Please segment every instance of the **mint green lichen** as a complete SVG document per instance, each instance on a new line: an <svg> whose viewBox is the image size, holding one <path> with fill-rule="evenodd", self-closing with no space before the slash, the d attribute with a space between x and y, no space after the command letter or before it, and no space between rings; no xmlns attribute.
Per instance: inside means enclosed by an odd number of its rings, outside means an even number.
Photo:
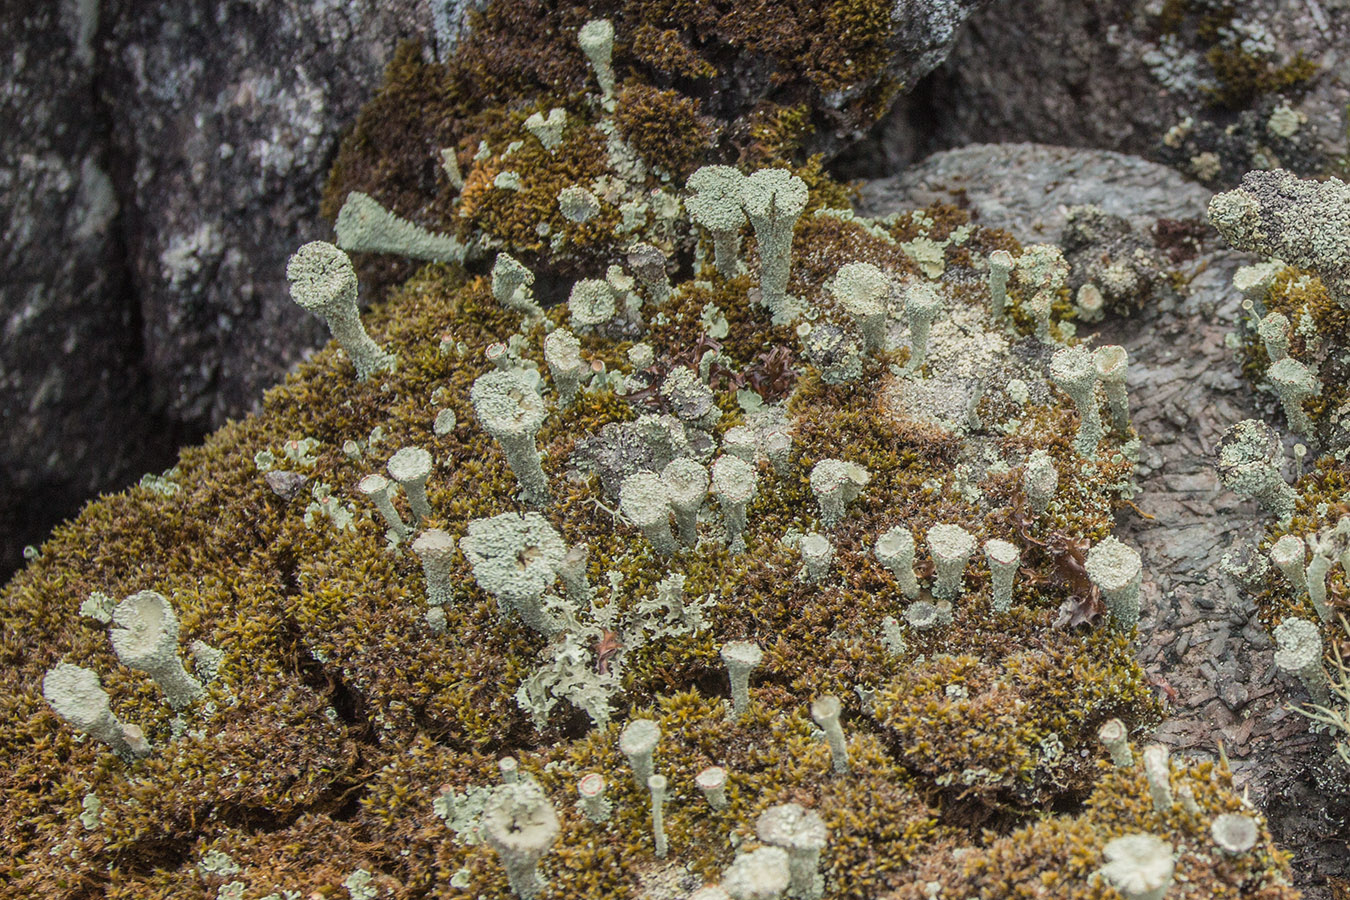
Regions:
<svg viewBox="0 0 1350 900"><path fill-rule="evenodd" d="M433 233L387 210L367 194L360 192L351 192L342 207L335 224L338 246L350 252L391 253L422 260L461 263L471 256L471 249L451 236Z"/></svg>

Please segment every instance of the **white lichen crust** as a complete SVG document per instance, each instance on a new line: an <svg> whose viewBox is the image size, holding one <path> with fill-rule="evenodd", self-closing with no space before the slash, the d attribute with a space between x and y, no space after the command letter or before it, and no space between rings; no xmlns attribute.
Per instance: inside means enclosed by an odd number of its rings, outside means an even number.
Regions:
<svg viewBox="0 0 1350 900"><path fill-rule="evenodd" d="M1316 271L1333 297L1344 306L1350 307L1350 186L1334 176L1324 180L1302 179L1283 169L1247 172L1239 189L1216 194L1209 203L1209 219L1228 243L1235 248L1278 258L1289 264Z"/></svg>
<svg viewBox="0 0 1350 900"><path fill-rule="evenodd" d="M808 190L804 181L786 169L759 169L743 181L740 190L742 206L753 227L758 242L761 262L760 285L760 301L773 315L776 322L790 322L796 317L787 293L790 270L790 255L794 227L808 200Z"/></svg>
<svg viewBox="0 0 1350 900"><path fill-rule="evenodd" d="M1113 536L1109 536L1089 549L1085 567L1087 575L1094 585L1100 589L1109 611L1112 623L1128 632L1134 629L1139 617L1142 576L1142 561L1139 553L1121 542Z"/></svg>
<svg viewBox="0 0 1350 900"><path fill-rule="evenodd" d="M694 172L687 181L687 188L692 193L686 198L685 206L693 222L707 229L712 235L714 247L714 261L717 272L724 278L733 278L741 272L740 251L740 232L746 221L740 193L747 177L733 167L720 165L704 166Z"/></svg>
<svg viewBox="0 0 1350 900"><path fill-rule="evenodd" d="M1322 706L1330 706L1330 694L1327 675L1322 666L1323 643L1320 632L1315 624L1307 620L1291 617L1285 619L1274 631L1278 649L1275 655L1275 662L1279 668L1296 676L1307 690L1315 703Z"/></svg>
<svg viewBox="0 0 1350 900"><path fill-rule="evenodd" d="M823 819L817 811L805 809L795 802L770 807L756 819L756 835L763 843L785 850L789 856L789 879L788 895L797 900L818 900L824 893L824 881L819 869L821 853L827 844L828 830Z"/></svg>
<svg viewBox="0 0 1350 900"><path fill-rule="evenodd" d="M936 577L932 589L933 596L942 599L955 599L964 593L963 579L966 566L976 547L976 538L959 525L947 523L933 526L927 534L929 549L936 571Z"/></svg>
<svg viewBox="0 0 1350 900"><path fill-rule="evenodd" d="M1070 396L1076 407L1081 421L1075 440L1075 450L1079 455L1089 459L1095 459L1098 444L1104 435L1095 394L1097 372L1093 354L1081 345L1057 350L1051 358L1050 375L1056 384Z"/></svg>
<svg viewBox="0 0 1350 900"><path fill-rule="evenodd" d="M1282 450L1278 433L1260 421L1248 419L1237 423L1226 430L1218 442L1216 470L1223 484L1237 494L1254 498L1269 512L1286 522L1293 516L1298 496L1284 480L1278 465Z"/></svg>
<svg viewBox="0 0 1350 900"><path fill-rule="evenodd" d="M749 693L748 689L750 672L761 662L763 653L758 644L748 641L738 641L724 644L719 653L728 669L732 705L732 718L739 718L749 707Z"/></svg>
<svg viewBox="0 0 1350 900"><path fill-rule="evenodd" d="M68 663L59 663L45 674L42 687L44 698L57 714L77 730L107 744L117 753L127 758L147 755L150 751L138 727L123 725L112 712L108 695L103 689L97 674L88 669Z"/></svg>

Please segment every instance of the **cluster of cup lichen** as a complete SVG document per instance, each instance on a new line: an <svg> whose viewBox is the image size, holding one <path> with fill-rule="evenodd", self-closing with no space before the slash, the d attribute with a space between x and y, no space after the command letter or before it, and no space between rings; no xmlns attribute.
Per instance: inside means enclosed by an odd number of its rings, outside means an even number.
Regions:
<svg viewBox="0 0 1350 900"><path fill-rule="evenodd" d="M1346 573L1350 568L1350 493L1347 489L1347 456L1350 452L1350 396L1345 385L1350 353L1346 340L1350 309L1345 246L1350 227L1350 189L1338 179L1303 180L1284 170L1248 173L1239 188L1213 197L1209 218L1233 246L1261 254L1265 260L1238 270L1232 283L1243 295L1243 373L1276 396L1293 446L1295 485L1286 483L1281 430L1251 419L1232 427L1219 444L1218 472L1230 488L1257 499L1273 517L1258 545L1238 547L1227 556L1225 568L1254 594L1279 646L1274 662L1299 681L1313 703L1300 711L1337 736L1336 753L1350 765L1350 670L1344 662L1350 631L1345 619Z"/></svg>
<svg viewBox="0 0 1350 900"><path fill-rule="evenodd" d="M487 276L470 267L487 238L431 234L359 197L339 221L340 243L454 261L425 265L362 328L344 255L330 244L301 251L291 271L297 299L329 318L338 339L266 396L264 410L184 452L169 491L144 486L100 500L59 531L6 593L3 837L11 853L0 875L27 893L153 897L677 896L718 880L738 895L777 809L812 809L826 835L816 875L794 895L847 897L958 886L960 847L1007 896L1031 883L1106 898L1122 877L1116 839L1147 830L1191 882L1282 897L1281 860L1257 825L1235 862L1213 848L1212 824L1241 807L1222 779L1202 769L1173 807L1157 798L1170 770L1124 764L1104 780L1098 728L1142 729L1158 712L1130 645L1139 592L1138 556L1109 538L1113 511L1131 487L1129 416L1107 381L1102 422L1093 354L1064 345L1061 261L1053 247L1027 248L945 206L867 221L784 170L714 170L652 196L641 162L609 122L602 51L590 48L602 92L585 107L523 124L516 149L486 147L461 181L501 208L529 187L534 168L503 179L502 160L565 153L569 129L602 136L605 172L550 191L567 223L606 222L613 243L641 243L595 267L562 305L537 304L529 270L501 253ZM105 630L117 599L152 590L168 600L183 644L194 642L202 696L172 708ZM523 804L547 842L536 875L493 830ZM624 730L643 719L657 739L644 758L661 785L635 780ZM60 718L106 708L100 734L137 733L121 754ZM1013 830L1092 795L1096 812ZM72 697L62 663L101 678ZM716 795L704 788L711 769L725 770Z"/></svg>

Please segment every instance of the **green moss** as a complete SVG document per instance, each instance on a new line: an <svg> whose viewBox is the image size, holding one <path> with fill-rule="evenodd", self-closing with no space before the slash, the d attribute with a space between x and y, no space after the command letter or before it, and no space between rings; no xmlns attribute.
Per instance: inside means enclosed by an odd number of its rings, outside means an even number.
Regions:
<svg viewBox="0 0 1350 900"><path fill-rule="evenodd" d="M195 865L207 851L235 858L249 898L285 890L334 898L358 867L394 900L440 895L462 884L467 896L508 897L506 873L488 846L456 838L435 811L438 796L492 785L497 757L511 753L557 807L562 834L542 865L552 898L635 897L682 866L710 881L752 840L755 816L789 800L819 809L832 834L822 860L830 897L870 897L908 888L956 844L977 855L1056 808L1074 808L1096 783L1102 809L1126 802L1109 827L1153 827L1148 810L1129 803L1138 784L1098 774L1093 728L1113 714L1142 727L1158 712L1125 636L1091 621L1075 630L1054 626L1056 609L1085 597L1076 554L1108 534L1131 468L1111 434L1094 464L1072 455L1073 404L1046 387L1037 353L997 360L1039 390L1023 407L993 398L980 408L991 427L972 435L903 406L905 347L873 353L856 383L833 385L800 359L797 332L749 301L758 262L747 228L747 274L729 280L688 264L699 236L684 219L667 223L676 289L664 305L644 304L645 330L632 323L581 335L581 351L594 372L658 378L718 350L713 402L724 414L706 440L748 421L735 390L750 385L777 409L793 443L785 472L761 462L742 553L729 553L715 502L706 504L699 545L659 559L574 451L607 427L668 408L659 393L619 395L608 378L549 416L536 438L554 497L544 514L570 547L585 545L595 603L569 612L595 625L569 649L580 672L617 671L608 725L597 727L565 700L539 723L516 701L516 691L560 652L480 589L463 557L455 558L443 634L427 623L422 567L407 547L390 544L382 519L354 486L407 444L429 449L437 464L427 486L433 525L461 538L473 520L518 510L517 485L501 447L478 425L468 394L499 341L552 392L541 349L546 332L568 321L562 306L527 320L493 300L488 278L436 264L403 279L366 320L371 336L398 355L398 368L357 383L351 361L330 345L267 394L261 411L182 453L171 497L141 486L91 503L2 594L0 655L0 836L8 852L0 880L26 896L215 897L226 880ZM615 202L661 187L659 174L614 172L623 151L606 131L569 37L587 10L528 2L490 5L463 51L444 66L429 66L405 48L336 164L332 200L366 181L395 180L374 195L483 242L535 254L541 272L594 271L617 261L630 240ZM1020 250L1009 234L975 227L957 207L937 206L880 223L849 217L847 189L827 178L817 157L798 169L812 194L794 237L790 291L813 306L812 322L852 327L823 286L845 262L869 261L901 280L926 277L901 244L922 237L943 245L942 272L930 279L961 326L935 338L1007 349L1011 337L987 321L982 259L993 249ZM1004 537L1026 548L1010 612L993 613L986 566L973 561L950 623L888 642L882 622L903 617L908 602L872 553L877 535L903 521L920 537L916 570L926 580L934 568L923 537L933 524L958 522L978 538ZM205 701L174 717L149 679L118 665L102 626L77 612L92 590L119 597L150 587L169 595L181 620L181 641L205 640L226 654ZM743 4L708 22L712 3L640 3L653 28L678 29L700 58L714 46L809 55L819 34L843 28L865 55L877 4ZM156 752L128 764L60 722L41 699L42 673L61 660L98 671L119 718L142 727ZM836 568L821 584L806 583L791 536L822 527L807 473L826 457L865 465L872 479L831 537ZM672 858L654 858L646 802L615 745L623 723L639 714L659 719L664 736L656 760L675 790L666 815ZM722 644L753 639L765 649L746 716L729 722ZM620 131L644 157L677 151L647 142L657 122L643 104L671 102L693 117L691 102L628 82ZM685 575L685 597L706 607L706 627L663 635L667 620L644 609L667 571ZM1045 516L1030 516L1021 497L1020 466L1035 449L1048 451L1062 472L1061 492ZM317 441L311 462L285 462L308 480L296 498L273 492L252 460L303 436ZM851 771L839 776L806 711L822 693L842 698ZM592 770L607 777L615 816L597 826L574 808L576 778ZM606 208L583 227L560 219L557 190L596 182ZM557 102L573 111L562 143L551 152L521 128L524 118ZM689 779L713 762L730 769L729 810L716 813L696 795ZM454 145L469 178L457 199L438 192L434 158ZM349 530L304 510L321 485L355 514ZM626 353L639 338L656 351L651 369L633 374ZM788 106L773 154L809 117ZM723 311L728 333L714 342L703 326L710 305ZM1021 876L1011 855L987 864L988 878ZM96 827L77 825L90 792L103 804ZM1225 864L1196 865L1194 880L1229 878ZM448 408L459 424L438 436L432 424ZM1086 826L1055 818L1045 827L1083 835ZM1281 860L1263 856L1251 871L1278 872ZM519 191L497 186L505 171L519 175ZM1213 803L1237 802L1228 789L1213 789ZM527 52L508 60L511 33ZM1098 850L1103 824L1082 845ZM767 26L786 5L792 21ZM489 150L467 167L479 139Z"/></svg>
<svg viewBox="0 0 1350 900"><path fill-rule="evenodd" d="M1278 65L1250 53L1239 47L1218 46L1210 49L1205 58L1214 71L1219 85L1209 92L1213 103L1233 110L1246 108L1261 96L1288 91L1305 85L1320 68L1300 51L1288 62Z"/></svg>

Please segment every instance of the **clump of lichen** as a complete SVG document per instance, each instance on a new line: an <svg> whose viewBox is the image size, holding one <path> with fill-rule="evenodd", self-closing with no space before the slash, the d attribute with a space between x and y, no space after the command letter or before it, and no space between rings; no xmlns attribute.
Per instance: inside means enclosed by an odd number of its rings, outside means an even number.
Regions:
<svg viewBox="0 0 1350 900"><path fill-rule="evenodd" d="M571 275L577 257L594 261L600 234L612 234L612 219L570 229L564 245L547 245L558 233L556 190L600 176L584 127L598 124L594 76L575 40L579 28L590 19L608 18L615 26L614 68L619 79L617 129L637 160L680 180L699 162L739 162L745 166L801 165L818 172L801 151L813 132L846 124L860 132L886 112L899 87L885 76L892 27L889 0L833 0L824 4L776 0L734 4L617 0L563 8L536 0L495 0L469 16L473 26L443 61L433 61L415 44L402 45L387 68L385 84L361 112L335 158L324 193L323 214L333 219L351 191L365 192L397 214L429 229L467 235L481 232L534 265ZM507 164L503 155L519 138L519 125L528 113L557 107L578 123L559 158L537 174L526 164L539 161L528 148ZM405 264L362 258L363 280L380 289L412 274ZM507 203L485 193L503 171L517 173L527 182L523 204ZM465 206L443 168L441 152L450 151L476 191ZM741 76L753 64L772 69L773 95L758 96ZM641 230L629 213L628 235ZM823 116L827 96L838 108ZM655 177L645 187L660 188Z"/></svg>
<svg viewBox="0 0 1350 900"><path fill-rule="evenodd" d="M1271 315L1283 316L1287 326L1281 329L1286 341L1286 354L1312 371L1320 383L1320 389L1300 404L1316 429L1311 436L1321 445L1336 450L1350 446L1350 309L1333 298L1317 274L1292 266L1265 264L1271 270L1266 279L1268 287L1256 292L1244 306L1240 343L1242 372L1256 387L1270 390L1267 372L1273 362L1261 333L1261 321Z"/></svg>
<svg viewBox="0 0 1350 900"><path fill-rule="evenodd" d="M593 381L537 435L555 498L547 517L569 546L586 545L593 603L573 611L580 628L552 642L501 611L461 558L453 566L455 600L431 627L420 565L353 488L404 445L427 447L438 462L426 489L434 515L422 524L462 536L468 523L514 508L515 479L492 438L478 425L468 391L497 344L514 371L543 373L542 337L569 322L565 305L531 318L499 306L487 281L440 264L422 268L369 323L375 339L398 354L399 366L360 384L340 351L326 348L266 398L264 413L228 427L182 458L171 493L144 487L98 502L56 536L8 591L6 608L27 621L25 644L6 643L7 745L28 757L9 779L25 798L1 819L18 882L60 896L70 873L131 896L201 896L203 889L331 890L353 878L402 898L452 883L491 897L508 893L501 865L471 831L499 755L512 754L559 808L563 830L543 869L554 897L631 896L664 865L652 855L645 803L615 746L625 720L655 716L663 729L656 765L680 790L666 817L670 846L698 880L713 880L730 861L729 836L753 841L753 817L774 803L793 801L821 810L832 836L823 864L830 896L853 896L905 884L928 849L977 822L1007 830L1046 803L1072 803L1093 787L1094 727L1113 715L1141 727L1156 714L1147 683L1120 635L1086 606L1076 630L1053 624L1058 609L1091 599L1068 563L1080 542L1104 538L1129 468L1107 455L1090 466L1074 459L1070 410L1038 368L1035 337L990 327L976 274L990 249L1020 249L1006 235L973 226L957 211L939 208L878 224L836 209L809 215L796 229L791 290L810 301L812 327L853 327L825 283L845 261L871 262L905 285L924 280L945 293L954 330L935 326L926 378L900 379L904 344L865 360L855 383L828 384L799 354L797 331L745 302L750 277L683 276L668 302L640 307L644 323L580 336ZM729 554L711 504L699 525L701 543L665 563L622 521L579 445L646 414L678 419L681 408L655 388L680 366L704 371L720 416L714 425L685 423L687 438L720 443L734 426L784 428L792 437L786 470L759 460L760 490L748 509L747 553ZM115 663L100 622L77 614L93 590L116 598L148 586L172 596L187 640L202 638L226 652L204 703L175 717L160 705L153 686ZM990 611L987 575L974 563L949 622L912 627L896 583L870 552L878 534L903 521L921 537L915 570L925 581L933 568L921 535L943 521L1026 548L1012 612ZM60 724L34 694L42 671L58 660L79 660L102 674L119 716L142 726L156 752L131 766ZM801 579L795 537L821 526L808 475L816 462L842 453L869 471L869 485L833 534L837 572L821 585ZM927 383L961 386L969 359L991 365L982 431L895 400ZM747 713L729 726L719 646L748 638L766 647ZM1042 517L1023 508L1018 469L1032 449L1046 450L1066 474L1066 489ZM838 775L805 712L812 698L828 692L843 697L850 773ZM615 815L600 826L571 806L575 778L590 770L605 774ZM544 671L588 673L599 696L568 693L541 708L526 684ZM688 786L692 775L713 762L731 771L728 809L713 811ZM682 574L684 614L657 601L666 572ZM285 469L305 479L298 493L279 492L265 476ZM1002 397L1002 383L1023 379L1026 396ZM949 720L984 732L978 740L941 726ZM73 829L93 795L100 813ZM335 853L314 865L325 832ZM125 868L110 876L104 863L115 852ZM448 410L455 425L433 429Z"/></svg>
<svg viewBox="0 0 1350 900"><path fill-rule="evenodd" d="M1174 851L1174 881L1203 897L1236 896L1278 900L1291 900L1300 895L1280 873L1289 856L1277 848L1267 830L1260 826L1253 849L1233 856L1218 848L1210 831L1215 818L1227 814L1252 816L1252 811L1232 789L1232 777L1226 766L1207 762L1173 764L1170 777L1172 792L1188 799L1161 810L1154 807L1138 754L1132 767L1099 770L1097 784L1081 815L1052 817L991 840L975 849L947 843L919 864L917 877L894 895L905 900L921 900L935 895L932 885L940 885L941 895L992 897L1034 896L1080 900L1121 896L1100 873L1103 847L1111 840L1129 834L1146 833L1165 841Z"/></svg>

